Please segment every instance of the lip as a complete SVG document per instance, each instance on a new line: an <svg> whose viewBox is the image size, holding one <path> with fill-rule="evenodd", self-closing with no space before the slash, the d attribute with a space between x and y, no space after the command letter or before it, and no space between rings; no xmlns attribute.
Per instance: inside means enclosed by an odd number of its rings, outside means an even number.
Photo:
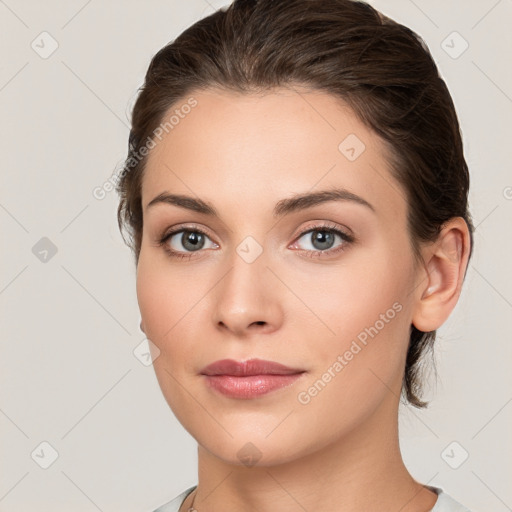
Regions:
<svg viewBox="0 0 512 512"><path fill-rule="evenodd" d="M289 375L303 372L305 370L288 367L279 363L255 358L240 362L230 359L218 360L203 368L200 373L204 375L213 376L223 375L238 376L273 375Z"/></svg>
<svg viewBox="0 0 512 512"><path fill-rule="evenodd" d="M291 385L305 373L304 369L291 368L276 362L258 359L252 359L241 362L229 359L223 359L215 362L202 369L200 373L204 376L208 385L212 388L226 396L234 398L251 399Z"/></svg>

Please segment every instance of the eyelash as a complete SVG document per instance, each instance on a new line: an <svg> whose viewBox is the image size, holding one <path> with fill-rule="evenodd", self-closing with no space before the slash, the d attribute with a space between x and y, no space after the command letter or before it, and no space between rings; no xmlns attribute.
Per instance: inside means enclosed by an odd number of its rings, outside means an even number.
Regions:
<svg viewBox="0 0 512 512"><path fill-rule="evenodd" d="M313 226L300 233L294 240L298 240L305 235L315 231L320 231L334 234L339 236L344 242L340 245L332 249L323 250L298 250L301 252L305 252L307 257L314 258L322 257L323 254L333 255L345 250L346 246L355 242L355 237L342 231L334 224L327 222L323 224ZM179 226L173 230L164 234L158 241L158 246L161 246L171 258L184 259L190 259L194 257L194 252L201 252L201 250L187 253L176 251L170 248L167 242L173 235L187 231L201 234L210 238L206 232L196 227Z"/></svg>

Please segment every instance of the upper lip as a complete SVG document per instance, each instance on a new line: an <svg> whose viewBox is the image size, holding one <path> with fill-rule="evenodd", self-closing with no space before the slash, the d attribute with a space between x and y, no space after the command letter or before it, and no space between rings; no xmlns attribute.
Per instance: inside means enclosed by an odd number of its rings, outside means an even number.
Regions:
<svg viewBox="0 0 512 512"><path fill-rule="evenodd" d="M272 361L257 359L252 359L240 362L230 359L222 359L214 362L208 365L201 370L201 374L210 376L219 375L244 376L248 376L268 374L273 375L287 375L301 373L306 370L288 367L282 364Z"/></svg>

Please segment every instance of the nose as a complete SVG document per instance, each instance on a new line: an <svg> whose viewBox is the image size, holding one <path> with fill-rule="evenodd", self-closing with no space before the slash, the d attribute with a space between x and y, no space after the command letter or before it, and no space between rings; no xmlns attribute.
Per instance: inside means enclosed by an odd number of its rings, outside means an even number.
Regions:
<svg viewBox="0 0 512 512"><path fill-rule="evenodd" d="M282 304L283 300L279 298L280 289L279 282L267 266L265 258L261 256L255 261L248 263L236 254L230 269L215 288L214 300L213 321L216 328L226 333L230 333L236 337L247 337L253 334L269 334L280 328L283 318Z"/></svg>

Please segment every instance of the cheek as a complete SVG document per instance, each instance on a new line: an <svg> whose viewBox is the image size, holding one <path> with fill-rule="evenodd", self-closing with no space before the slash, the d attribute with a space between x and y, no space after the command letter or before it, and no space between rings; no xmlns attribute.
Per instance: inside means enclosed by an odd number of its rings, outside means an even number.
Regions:
<svg viewBox="0 0 512 512"><path fill-rule="evenodd" d="M301 285L302 289L309 290L304 295L304 302L313 306L317 317L329 330L323 330L331 340L345 341L358 338L363 342L370 336L369 331L375 335L375 329L383 335L394 330L403 330L403 324L399 321L404 315L407 297L407 284L410 279L407 269L407 263L391 263L373 256L366 260L362 258L357 262L339 268L339 272L314 276L314 284L311 277L306 277Z"/></svg>
<svg viewBox="0 0 512 512"><path fill-rule="evenodd" d="M137 271L136 287L137 297L139 307L146 334L149 339L158 345L158 341L168 321L168 316L161 313L167 309L173 310L168 305L169 298L165 292L167 285L166 280L163 276L158 274L158 270L147 262L143 251L141 251Z"/></svg>
<svg viewBox="0 0 512 512"><path fill-rule="evenodd" d="M171 336L175 326L185 317L198 292L197 288L186 274L175 271L158 257L146 254L142 249L137 270L136 291L140 311L148 338L158 345Z"/></svg>
<svg viewBox="0 0 512 512"><path fill-rule="evenodd" d="M360 302L355 296L352 302L340 302L338 323L332 316L331 325L335 325L336 337L330 342L320 342L311 347L312 358L315 362L310 378L298 391L296 398L301 411L309 418L329 418L330 428L325 429L325 435L335 437L341 432L349 431L367 418L386 400L399 400L408 336L408 310L400 299L399 294L390 293L385 286L381 289L373 289L374 294L361 293L364 300ZM312 427L312 436L317 423L306 422L301 429Z"/></svg>
<svg viewBox="0 0 512 512"><path fill-rule="evenodd" d="M153 366L162 387L167 390L166 396L175 395L177 383L169 376L168 371L181 382L197 371L197 362L198 346L204 338L201 331L206 327L205 297L212 286L207 280L199 278L191 265L189 269L173 267L164 257L148 248L140 252L136 283L137 298L146 336L157 348L155 352L159 356L154 359Z"/></svg>
<svg viewBox="0 0 512 512"><path fill-rule="evenodd" d="M308 298L315 307L315 313L331 331L317 341L310 349L316 358L315 377L321 376L330 371L336 378L325 375L325 379L337 383L326 386L347 397L367 397L374 392L378 394L388 386L395 390L399 386L405 363L405 357L409 338L411 297L409 287L412 277L411 261L405 259L386 257L391 252L382 250L378 259L374 253L367 260L362 254L358 262L342 267L336 279L321 279L323 293L316 293Z"/></svg>
<svg viewBox="0 0 512 512"><path fill-rule="evenodd" d="M156 348L152 348L154 371L167 403L184 424L195 411L193 405L183 392L182 387L186 373L192 371L189 367L190 362L194 361L191 347L183 333L190 327L190 317L186 315L198 298L194 299L194 287L181 282L182 280L177 272L172 273L169 267L161 264L153 256L150 260L147 253L142 250L139 259L136 283L137 298L146 336Z"/></svg>

